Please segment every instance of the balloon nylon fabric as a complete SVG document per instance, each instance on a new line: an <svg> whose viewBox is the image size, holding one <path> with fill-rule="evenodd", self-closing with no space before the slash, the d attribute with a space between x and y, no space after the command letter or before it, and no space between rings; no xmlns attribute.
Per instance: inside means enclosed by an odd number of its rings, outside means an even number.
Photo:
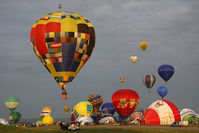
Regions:
<svg viewBox="0 0 199 133"><path fill-rule="evenodd" d="M137 108L139 101L139 95L134 91L130 89L121 89L117 91L112 95L112 103L114 106L116 110L121 116L121 117L124 116L128 116Z"/></svg>
<svg viewBox="0 0 199 133"><path fill-rule="evenodd" d="M61 88L64 88L68 82L71 82L79 71L87 61L91 55L93 49L95 44L95 32L92 24L85 18L77 14L69 12L55 12L44 16L36 22L32 27L30 35L31 42L31 46L32 46L35 53L39 59L46 68L51 74L53 78L57 81Z"/></svg>

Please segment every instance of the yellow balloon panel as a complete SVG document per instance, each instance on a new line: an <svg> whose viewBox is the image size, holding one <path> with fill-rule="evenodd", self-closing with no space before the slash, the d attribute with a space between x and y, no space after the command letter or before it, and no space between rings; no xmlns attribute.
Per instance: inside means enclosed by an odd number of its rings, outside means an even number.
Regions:
<svg viewBox="0 0 199 133"><path fill-rule="evenodd" d="M52 125L54 122L54 120L52 116L44 116L42 120L42 124L47 124Z"/></svg>
<svg viewBox="0 0 199 133"><path fill-rule="evenodd" d="M82 115L91 116L91 115L93 111L93 107L91 103L87 101L81 101L75 105L73 109L73 114L77 117Z"/></svg>

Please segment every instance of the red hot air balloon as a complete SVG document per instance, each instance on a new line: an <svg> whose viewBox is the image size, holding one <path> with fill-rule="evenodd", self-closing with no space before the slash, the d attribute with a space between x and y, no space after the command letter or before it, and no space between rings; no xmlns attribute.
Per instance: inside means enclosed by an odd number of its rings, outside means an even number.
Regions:
<svg viewBox="0 0 199 133"><path fill-rule="evenodd" d="M131 115L136 108L137 108L139 101L139 96L137 92L133 90L129 89L121 89L113 93L112 98L112 103L118 113L121 117L123 121L127 121L125 120L127 119L129 115Z"/></svg>

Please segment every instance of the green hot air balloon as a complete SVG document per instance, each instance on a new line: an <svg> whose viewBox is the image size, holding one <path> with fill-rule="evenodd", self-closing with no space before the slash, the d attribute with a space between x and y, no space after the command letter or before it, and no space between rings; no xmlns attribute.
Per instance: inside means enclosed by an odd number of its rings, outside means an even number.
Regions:
<svg viewBox="0 0 199 133"><path fill-rule="evenodd" d="M17 123L21 118L22 115L18 112L13 112L8 115L9 120L13 123Z"/></svg>
<svg viewBox="0 0 199 133"><path fill-rule="evenodd" d="M20 101L19 98L13 97L8 97L5 101L5 106L12 112L16 109L19 104Z"/></svg>

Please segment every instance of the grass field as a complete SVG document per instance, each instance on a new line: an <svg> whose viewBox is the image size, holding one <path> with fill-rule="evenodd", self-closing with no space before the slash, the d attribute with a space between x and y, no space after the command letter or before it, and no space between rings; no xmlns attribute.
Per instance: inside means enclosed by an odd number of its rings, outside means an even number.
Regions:
<svg viewBox="0 0 199 133"><path fill-rule="evenodd" d="M80 127L80 130L76 131L73 132L78 133L199 133L199 127L192 127L174 128L163 126L122 126L117 126L113 127L107 126L90 126L88 127ZM30 127L32 128L24 127L17 127L17 128L14 126L4 126L0 125L0 133L68 133L66 132L71 133L72 131L65 130L61 130L58 126L38 127Z"/></svg>

